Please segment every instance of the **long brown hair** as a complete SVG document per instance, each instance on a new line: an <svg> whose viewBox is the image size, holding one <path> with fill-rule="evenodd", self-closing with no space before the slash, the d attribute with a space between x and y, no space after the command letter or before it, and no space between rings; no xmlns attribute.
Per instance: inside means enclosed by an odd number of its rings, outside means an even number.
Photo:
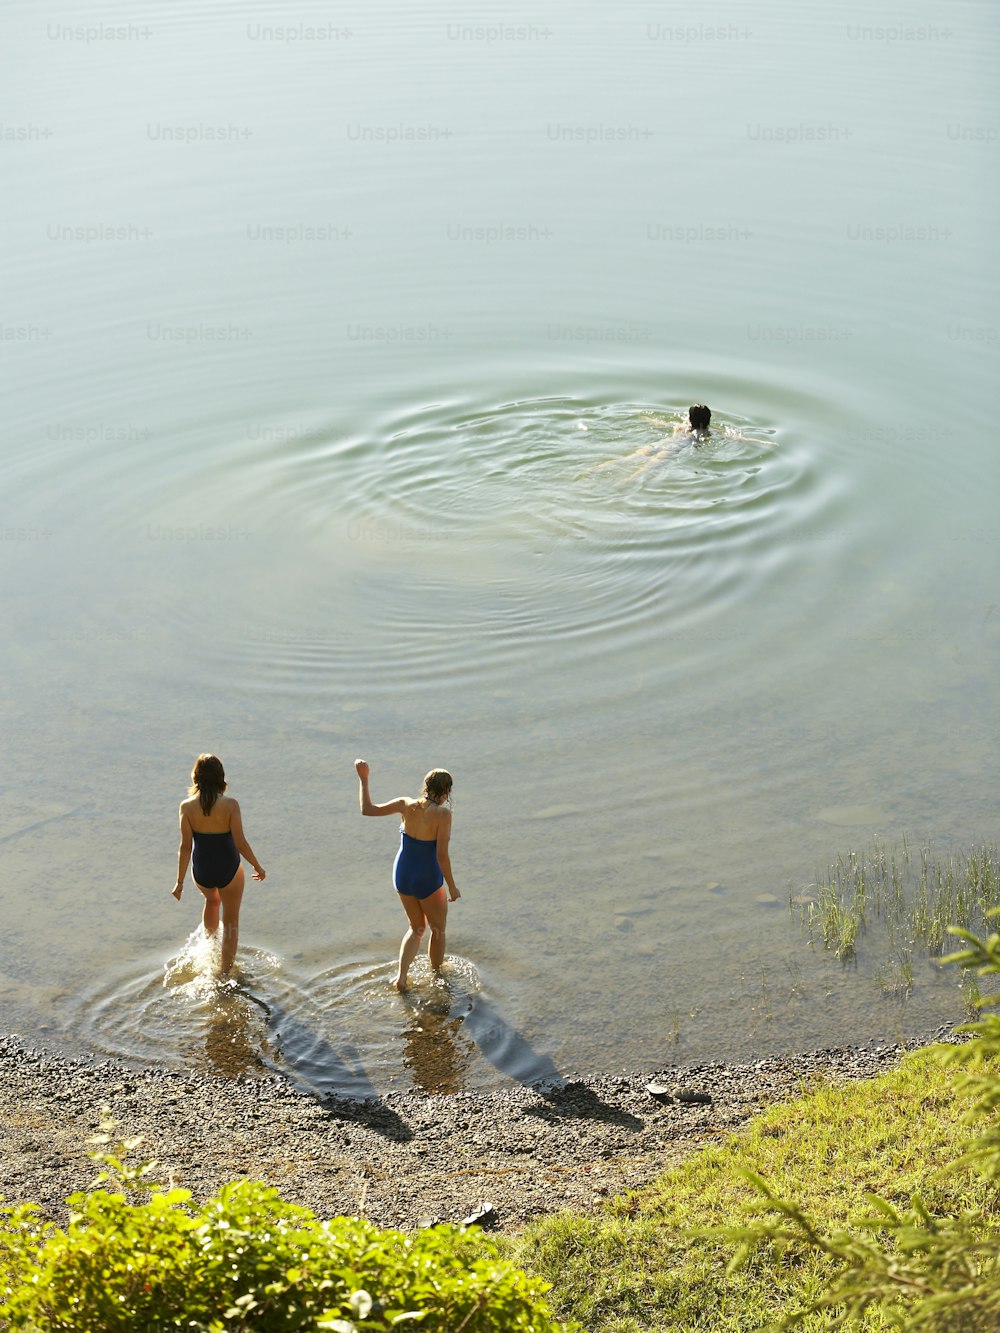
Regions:
<svg viewBox="0 0 1000 1333"><path fill-rule="evenodd" d="M189 792L191 796L198 795L203 813L209 815L217 799L227 788L222 762L216 756L209 754L200 754L195 762L191 777L192 784Z"/></svg>

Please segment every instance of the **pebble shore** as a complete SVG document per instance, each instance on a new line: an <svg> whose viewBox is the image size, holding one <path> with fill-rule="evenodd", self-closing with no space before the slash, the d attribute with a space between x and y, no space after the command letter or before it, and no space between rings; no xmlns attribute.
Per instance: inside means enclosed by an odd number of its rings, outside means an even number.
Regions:
<svg viewBox="0 0 1000 1333"><path fill-rule="evenodd" d="M232 1081L178 1071L69 1060L29 1047L16 1036L0 1038L0 1194L6 1202L35 1201L45 1216L64 1223L66 1195L90 1185L96 1173L88 1140L98 1127L102 1107L111 1107L123 1137L142 1135L141 1155L157 1159L156 1180L186 1187L200 1201L235 1178L248 1177L275 1186L286 1200L308 1206L321 1216L351 1215L407 1230L437 1221L462 1222L488 1205L487 1223L512 1231L533 1217L565 1208L593 1210L608 1198L644 1183L701 1146L718 1140L769 1104L796 1095L816 1077L839 1082L873 1077L897 1065L906 1047L887 1045L826 1050L738 1064L667 1065L652 1073L586 1078L536 1090L515 1085L495 1091L436 1096L408 1090L367 1101L313 1097L278 1077ZM675 1095L658 1101L645 1088L654 1080ZM948 1037L948 1028L926 1036L927 1042Z"/></svg>

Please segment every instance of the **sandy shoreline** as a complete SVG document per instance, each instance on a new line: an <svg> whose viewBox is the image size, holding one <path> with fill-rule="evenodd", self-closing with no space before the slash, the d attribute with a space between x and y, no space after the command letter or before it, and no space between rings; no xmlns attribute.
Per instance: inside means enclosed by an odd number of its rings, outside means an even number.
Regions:
<svg viewBox="0 0 1000 1333"><path fill-rule="evenodd" d="M490 1203L502 1229L513 1229L531 1217L565 1208L594 1209L607 1198L649 1180L690 1152L725 1135L765 1106L796 1093L816 1076L838 1081L872 1077L896 1065L906 1049L922 1044L857 1047L770 1058L747 1064L711 1064L661 1068L657 1077L672 1088L712 1100L658 1102L645 1090L650 1074L593 1077L541 1091L517 1086L492 1092L434 1096L408 1090L365 1102L333 1097L318 1100L280 1078L231 1081L173 1070L135 1069L111 1062L93 1064L51 1056L12 1037L0 1038L0 1192L7 1203L32 1199L54 1220L65 1221L65 1197L91 1183L97 1170L86 1154L103 1105L110 1105L125 1135L143 1135L142 1155L159 1161L158 1179L185 1186L200 1200L241 1175L267 1182L290 1201L308 1206L322 1216L360 1215L380 1225L411 1229L433 1220L460 1221ZM924 1038L929 1041L948 1035L944 1028Z"/></svg>

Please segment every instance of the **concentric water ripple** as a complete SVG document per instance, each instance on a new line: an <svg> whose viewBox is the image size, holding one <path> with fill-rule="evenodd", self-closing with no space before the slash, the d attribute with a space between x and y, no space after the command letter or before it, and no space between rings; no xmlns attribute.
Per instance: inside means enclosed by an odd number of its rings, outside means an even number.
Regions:
<svg viewBox="0 0 1000 1333"><path fill-rule="evenodd" d="M261 1077L278 1071L315 1095L334 1094L375 1098L390 1085L423 1087L427 1092L452 1092L496 1078L476 1055L476 1035L488 1028L477 969L463 957L449 957L443 977L433 975L423 957L412 968L410 990L401 997L391 987L393 964L341 964L310 973L310 960L304 957L290 967L264 951L244 947L234 979L224 982L218 978L218 946L198 928L177 956L155 971L119 970L66 1001L66 1029L89 1050L130 1063L192 1069L225 1077ZM513 1055L502 1073L520 1074Z"/></svg>
<svg viewBox="0 0 1000 1333"><path fill-rule="evenodd" d="M241 954L241 975L253 979L249 987L217 980L218 947L197 928L178 955L163 966L136 972L132 967L106 971L91 985L66 1000L66 1029L90 1049L125 1062L191 1068L228 1077L265 1075L273 1064L274 1052L267 1006L255 995L277 971L277 958L258 950L244 949Z"/></svg>
<svg viewBox="0 0 1000 1333"><path fill-rule="evenodd" d="M300 536L306 560L287 589L280 615L252 625L240 644L226 646L242 658L249 684L290 690L336 691L338 680L364 671L367 690L389 689L401 670L416 683L444 659L460 662L465 679L483 683L502 677L540 642L568 642L577 656L642 645L670 628L716 616L795 560L800 536L830 526L846 489L834 469L822 470L812 442L769 421L716 416L712 437L699 444L671 429L681 412L642 404L594 404L568 398L539 398L478 408L466 401L395 408L373 423L370 440L323 438L319 430L259 455L255 465L243 468L241 506L275 529ZM364 628L346 637L344 623Z"/></svg>

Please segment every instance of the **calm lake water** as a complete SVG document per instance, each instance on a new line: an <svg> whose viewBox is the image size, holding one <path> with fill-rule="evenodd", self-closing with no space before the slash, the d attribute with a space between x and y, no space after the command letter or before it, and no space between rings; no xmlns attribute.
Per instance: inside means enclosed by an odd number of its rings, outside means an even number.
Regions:
<svg viewBox="0 0 1000 1333"><path fill-rule="evenodd" d="M467 6L256 4L74 6L13 1L4 7L2 126L5 428L0 453L3 786L0 987L6 1027L62 1050L228 1072L282 1069L313 1087L369 1094L412 1084L437 1090L916 1035L963 1012L957 983L917 952L910 998L885 996L874 945L849 969L811 943L789 901L849 848L929 839L943 853L996 837L998 673L997 253L997 9L985 3L801 8L790 3L671 11L644 4L515 4L471 17ZM397 998L387 988L404 918L389 881L396 823L359 819L352 762L370 759L376 800L412 793L435 764L455 774L454 865L463 896L449 920L450 980ZM221 995L208 983L194 888L174 903L176 805L201 750L219 753L268 879L244 897L241 991ZM662 426L699 400L713 407L713 436L697 448Z"/></svg>

